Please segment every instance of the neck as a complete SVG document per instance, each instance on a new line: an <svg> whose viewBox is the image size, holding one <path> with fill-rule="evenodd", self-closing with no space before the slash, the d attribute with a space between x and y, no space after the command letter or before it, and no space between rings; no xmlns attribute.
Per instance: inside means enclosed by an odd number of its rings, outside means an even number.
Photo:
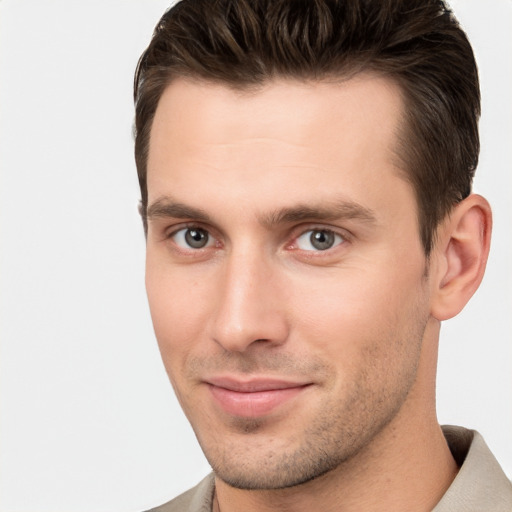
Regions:
<svg viewBox="0 0 512 512"><path fill-rule="evenodd" d="M421 512L433 510L459 471L436 419L435 408L435 381L428 387L421 382L425 375L435 374L437 347L431 347L432 354L425 354L418 370L418 381L411 391L410 395L392 422L375 437L371 443L355 456L328 473L304 484L290 488L274 490L237 490L216 478L216 498L220 512L234 512L240 510L248 512L278 512L321 510L325 512L358 512L362 510L370 512L382 512L392 510L396 512Z"/></svg>

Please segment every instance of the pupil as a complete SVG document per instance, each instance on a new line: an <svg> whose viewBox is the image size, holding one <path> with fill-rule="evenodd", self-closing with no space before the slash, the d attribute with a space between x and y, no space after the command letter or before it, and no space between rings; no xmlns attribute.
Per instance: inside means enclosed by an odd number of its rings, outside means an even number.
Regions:
<svg viewBox="0 0 512 512"><path fill-rule="evenodd" d="M188 229L185 235L185 238L188 245L194 248L202 248L207 244L208 240L208 236L207 232L201 229Z"/></svg>
<svg viewBox="0 0 512 512"><path fill-rule="evenodd" d="M332 247L334 242L334 237L333 233L326 231L313 231L310 237L310 239L312 246L319 250L324 250L328 249Z"/></svg>

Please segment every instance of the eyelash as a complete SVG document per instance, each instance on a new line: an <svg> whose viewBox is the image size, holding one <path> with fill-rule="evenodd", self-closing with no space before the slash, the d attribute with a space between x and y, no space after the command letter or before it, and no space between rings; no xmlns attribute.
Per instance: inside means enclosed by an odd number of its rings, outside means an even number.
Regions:
<svg viewBox="0 0 512 512"><path fill-rule="evenodd" d="M209 238L207 245L213 240L214 248L220 248L221 244L216 236L212 232L211 228L205 227L198 224L187 224L176 227L173 227L172 231L165 234L165 240L171 240L177 251L189 254L202 254L207 249L212 248L211 244L200 248L184 247L177 244L175 238L182 231L185 238L187 231L192 231L194 230L206 232Z"/></svg>
<svg viewBox="0 0 512 512"><path fill-rule="evenodd" d="M310 257L320 257L331 254L339 247L344 245L350 241L351 235L344 230L334 230L329 227L314 225L309 226L296 229L297 234L292 235L292 241L284 246L287 250L300 251ZM222 244L219 240L220 237L215 235L210 227L206 227L196 224L191 223L174 228L171 232L165 235L165 239L172 241L176 251L190 255L195 255L199 256L204 254L204 251L212 248L217 249L222 248ZM334 245L323 250L319 249L313 250L300 249L297 244L298 240L308 234L316 232L323 233L335 236ZM184 232L184 237L187 230L200 230L206 232L210 238L206 246L197 248L180 246L176 242L175 238L180 232ZM213 240L213 246L208 244Z"/></svg>
<svg viewBox="0 0 512 512"><path fill-rule="evenodd" d="M312 227L303 231L297 236L289 247L292 249L301 250L312 255L317 253L320 255L324 253L328 253L347 242L348 237L345 235L331 229L322 227ZM301 249L298 242L303 238L306 238L306 243L314 247L314 240L313 235L314 233L326 235L332 238L332 245L323 249L317 248L309 249ZM322 245L322 240L318 239L315 241ZM306 237L309 233L309 242Z"/></svg>

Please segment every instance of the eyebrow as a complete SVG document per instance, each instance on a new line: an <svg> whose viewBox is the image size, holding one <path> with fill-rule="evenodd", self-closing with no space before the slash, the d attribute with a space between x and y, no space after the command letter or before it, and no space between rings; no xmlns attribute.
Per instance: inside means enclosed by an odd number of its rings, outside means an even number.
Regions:
<svg viewBox="0 0 512 512"><path fill-rule="evenodd" d="M262 217L260 221L265 227L271 227L278 224L300 222L311 220L322 221L330 221L346 219L355 219L370 224L375 224L377 219L375 214L372 210L352 201L342 200L331 200L318 205L314 205L299 204L292 207L288 207L274 211Z"/></svg>
<svg viewBox="0 0 512 512"><path fill-rule="evenodd" d="M355 202L341 199L324 201L320 204L300 204L276 210L258 217L260 224L269 229L277 225L308 221L330 221L346 219L352 219L361 221L367 224L375 224L377 220L375 213L370 209ZM175 201L170 197L166 196L158 199L148 207L146 215L147 219L162 218L191 219L207 223L213 223L212 219L203 209L194 207Z"/></svg>
<svg viewBox="0 0 512 512"><path fill-rule="evenodd" d="M198 221L205 222L211 222L210 216L202 209L189 206L180 202L176 202L169 197L163 197L158 199L148 207L146 214L146 219L161 218L170 218L183 219L192 218Z"/></svg>

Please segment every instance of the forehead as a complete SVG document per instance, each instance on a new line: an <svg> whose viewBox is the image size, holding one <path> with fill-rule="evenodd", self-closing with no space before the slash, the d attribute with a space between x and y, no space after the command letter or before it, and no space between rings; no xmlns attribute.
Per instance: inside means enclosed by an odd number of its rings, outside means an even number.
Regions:
<svg viewBox="0 0 512 512"><path fill-rule="evenodd" d="M403 106L399 87L387 78L362 73L346 81L328 82L301 82L290 80L276 80L252 91L240 91L221 85L176 79L164 91L155 115L151 132L148 163L148 191L150 204L161 196L182 194L197 201L213 201L213 191L218 190L220 196L230 195L249 206L258 197L258 209L264 209L266 203L293 201L305 202L310 195L329 194L336 186L336 195L347 193L349 200L363 200L371 191L366 185L372 182L395 183L399 175L395 150ZM372 192L382 192L382 186L376 186Z"/></svg>
<svg viewBox="0 0 512 512"><path fill-rule="evenodd" d="M369 136L387 135L395 132L403 107L399 86L393 81L375 74L362 73L349 79L333 81L302 81L281 79L268 82L258 87L240 90L221 84L189 80L177 78L164 90L154 118L150 140L150 150L160 135L178 137L182 143L191 132L206 142L235 142L241 138L277 135L298 142L313 135L312 128L320 129L322 138L330 125L332 138L339 140L352 136L357 137L362 130ZM336 132L343 124L345 129Z"/></svg>

